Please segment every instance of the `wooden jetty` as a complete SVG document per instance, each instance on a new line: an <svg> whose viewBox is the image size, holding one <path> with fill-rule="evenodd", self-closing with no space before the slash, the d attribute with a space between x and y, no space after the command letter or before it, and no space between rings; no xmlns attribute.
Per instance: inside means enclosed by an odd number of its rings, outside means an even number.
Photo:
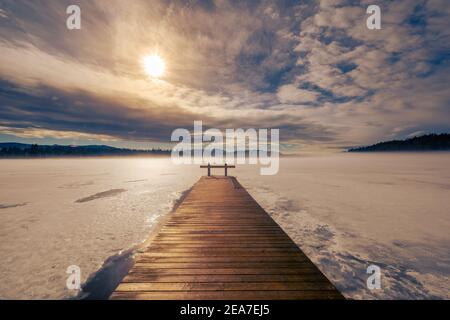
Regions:
<svg viewBox="0 0 450 320"><path fill-rule="evenodd" d="M134 266L111 295L111 299L162 300L218 300L333 299L343 299L342 295L265 211L258 204L238 182L234 177L209 176L200 178L176 210L167 220L150 244L136 259Z"/></svg>

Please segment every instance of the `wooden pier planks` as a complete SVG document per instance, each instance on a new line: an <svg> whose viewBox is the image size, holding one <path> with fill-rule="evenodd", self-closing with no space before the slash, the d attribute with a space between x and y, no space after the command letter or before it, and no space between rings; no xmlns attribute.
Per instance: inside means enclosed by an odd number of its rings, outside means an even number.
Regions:
<svg viewBox="0 0 450 320"><path fill-rule="evenodd" d="M236 180L232 177L221 177L213 176L200 179L143 253L138 256L135 264L113 293L111 299L197 300L264 300L287 299L343 299L343 297L330 282Z"/></svg>

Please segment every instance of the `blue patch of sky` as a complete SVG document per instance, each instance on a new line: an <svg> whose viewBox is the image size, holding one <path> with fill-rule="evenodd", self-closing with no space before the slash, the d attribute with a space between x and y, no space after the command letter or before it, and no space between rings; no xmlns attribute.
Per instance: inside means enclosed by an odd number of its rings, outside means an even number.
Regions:
<svg viewBox="0 0 450 320"><path fill-rule="evenodd" d="M429 63L434 66L441 66L449 63L450 61L450 52L446 51L442 51L434 54L434 56L428 60Z"/></svg>
<svg viewBox="0 0 450 320"><path fill-rule="evenodd" d="M355 39L348 35L345 30L333 29L326 27L327 32L322 32L317 36L317 40L326 45L328 45L334 42L343 47L352 50L359 46L364 44L364 41Z"/></svg>
<svg viewBox="0 0 450 320"><path fill-rule="evenodd" d="M358 66L357 64L349 62L342 62L335 65L342 73L347 73L357 68Z"/></svg>
<svg viewBox="0 0 450 320"><path fill-rule="evenodd" d="M426 7L422 4L418 4L414 9L413 13L407 18L406 23L413 27L423 29L426 27L427 23L426 12Z"/></svg>
<svg viewBox="0 0 450 320"><path fill-rule="evenodd" d="M426 60L427 63L430 67L430 69L426 72L415 75L420 78L425 78L431 75L440 70L445 69L449 69L450 67L450 52L442 51L443 52L438 52L433 54L433 56Z"/></svg>
<svg viewBox="0 0 450 320"><path fill-rule="evenodd" d="M261 2L259 1L251 1L233 0L229 0L229 1L233 8L234 7L246 9L252 11L256 10L261 4Z"/></svg>
<svg viewBox="0 0 450 320"><path fill-rule="evenodd" d="M393 52L393 54L392 52L388 58L388 63L393 64L399 61L400 61L402 53L400 52Z"/></svg>
<svg viewBox="0 0 450 320"><path fill-rule="evenodd" d="M332 91L323 88L312 83L307 82L303 82L298 88L302 89L315 92L320 94L320 96L318 100L318 102L331 101L335 102L335 101L338 97L335 96Z"/></svg>
<svg viewBox="0 0 450 320"><path fill-rule="evenodd" d="M358 40L351 37L346 34L341 30L336 34L335 38L335 42L336 42L343 47L351 49L353 49L365 43L361 40Z"/></svg>
<svg viewBox="0 0 450 320"><path fill-rule="evenodd" d="M321 32L318 36L318 40L322 43L326 45L328 45L332 43L332 42L336 40L335 36L334 35L332 36L328 34L322 33Z"/></svg>
<svg viewBox="0 0 450 320"><path fill-rule="evenodd" d="M273 51L277 46L275 33L269 30L260 30L251 35L247 41L247 47L252 49L250 50L243 50L236 59L236 63L239 69L238 77L245 79L247 76L256 73L263 72L262 79L263 83L258 84L257 90L268 93L276 91L279 87L281 85L292 81L294 74L301 70L301 67L295 65L298 58L298 53L286 48L283 56L282 67L274 69L265 68L263 64L266 59L271 59Z"/></svg>
<svg viewBox="0 0 450 320"><path fill-rule="evenodd" d="M359 96L337 96L330 90L325 89L316 85L312 83L307 82L303 82L298 88L311 91L321 94L319 98L316 102L307 104L313 106L317 107L321 106L323 102L342 103L351 102L349 101L358 102L362 102L375 93L375 91L371 90L367 91L365 95Z"/></svg>
<svg viewBox="0 0 450 320"><path fill-rule="evenodd" d="M334 6L338 7L357 6L366 8L367 6L365 4L361 3L361 0L349 0L345 1L341 2L343 3L338 3Z"/></svg>
<svg viewBox="0 0 450 320"><path fill-rule="evenodd" d="M264 89L263 91L268 93L273 92L274 92L280 87L281 83L286 82L290 82L285 80L287 79L293 68L289 66L279 70L266 74L265 79L265 81L267 85Z"/></svg>
<svg viewBox="0 0 450 320"><path fill-rule="evenodd" d="M197 2L195 4L199 6L208 11L212 11L215 10L216 7L213 0L197 0Z"/></svg>
<svg viewBox="0 0 450 320"><path fill-rule="evenodd" d="M295 65L296 57L295 53L290 53L289 56L290 63L284 67L280 69L269 72L265 75L264 80L267 85L262 92L273 92L277 91L280 86L287 83L291 83L294 79L295 75L299 73L303 68Z"/></svg>

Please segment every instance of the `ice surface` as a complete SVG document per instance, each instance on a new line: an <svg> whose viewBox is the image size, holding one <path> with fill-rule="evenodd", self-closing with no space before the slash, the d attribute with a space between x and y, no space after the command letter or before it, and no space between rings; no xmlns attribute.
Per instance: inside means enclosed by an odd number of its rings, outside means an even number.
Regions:
<svg viewBox="0 0 450 320"><path fill-rule="evenodd" d="M258 166L239 166L231 171L255 198L348 298L450 298L450 153L413 154L341 154L328 156L282 159L279 174L275 176L260 176ZM83 283L91 276L90 288L113 274L118 260L128 259L130 250L146 239L161 217L170 211L174 203L204 172L195 166L175 166L166 158L103 158L87 159L0 160L0 298L36 299L65 298L76 296L79 292L66 290L66 267L74 264L81 267ZM366 269L371 263L380 266L382 274L382 289L369 291L366 286Z"/></svg>
<svg viewBox="0 0 450 320"><path fill-rule="evenodd" d="M241 182L257 200L348 298L416 299L421 298L450 298L450 153L392 153L342 154L331 156L283 159L280 172L277 176L271 177L236 172ZM371 264L377 264L381 269L382 290L367 290L367 267Z"/></svg>
<svg viewBox="0 0 450 320"><path fill-rule="evenodd" d="M81 269L83 283L93 273L100 269L107 259L129 249L145 240L160 217L169 212L175 200L196 181L201 173L184 166L172 166L168 158L103 158L96 159L0 160L0 203L7 204L28 203L22 207L6 208L0 210L0 290L0 298L34 298L54 299L76 296L79 292L66 290L67 266L78 265Z"/></svg>

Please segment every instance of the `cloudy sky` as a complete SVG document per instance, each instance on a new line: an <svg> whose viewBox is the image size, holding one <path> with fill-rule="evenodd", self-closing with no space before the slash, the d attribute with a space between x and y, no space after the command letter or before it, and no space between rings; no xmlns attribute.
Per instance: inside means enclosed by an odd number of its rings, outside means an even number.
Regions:
<svg viewBox="0 0 450 320"><path fill-rule="evenodd" d="M450 7L447 0L368 1L338 0L255 1L215 0L166 1L72 0L0 0L0 141L75 144L97 143L133 147L166 146L175 127L192 129L194 120L203 120L206 127L227 128L279 128L283 150L298 152L329 150L429 132L450 132ZM151 79L145 74L141 61L147 54L157 54L165 60L167 71L161 79ZM82 30L66 29L66 7L77 3L81 8ZM368 30L366 8L371 4L380 5L382 12L382 30Z"/></svg>

